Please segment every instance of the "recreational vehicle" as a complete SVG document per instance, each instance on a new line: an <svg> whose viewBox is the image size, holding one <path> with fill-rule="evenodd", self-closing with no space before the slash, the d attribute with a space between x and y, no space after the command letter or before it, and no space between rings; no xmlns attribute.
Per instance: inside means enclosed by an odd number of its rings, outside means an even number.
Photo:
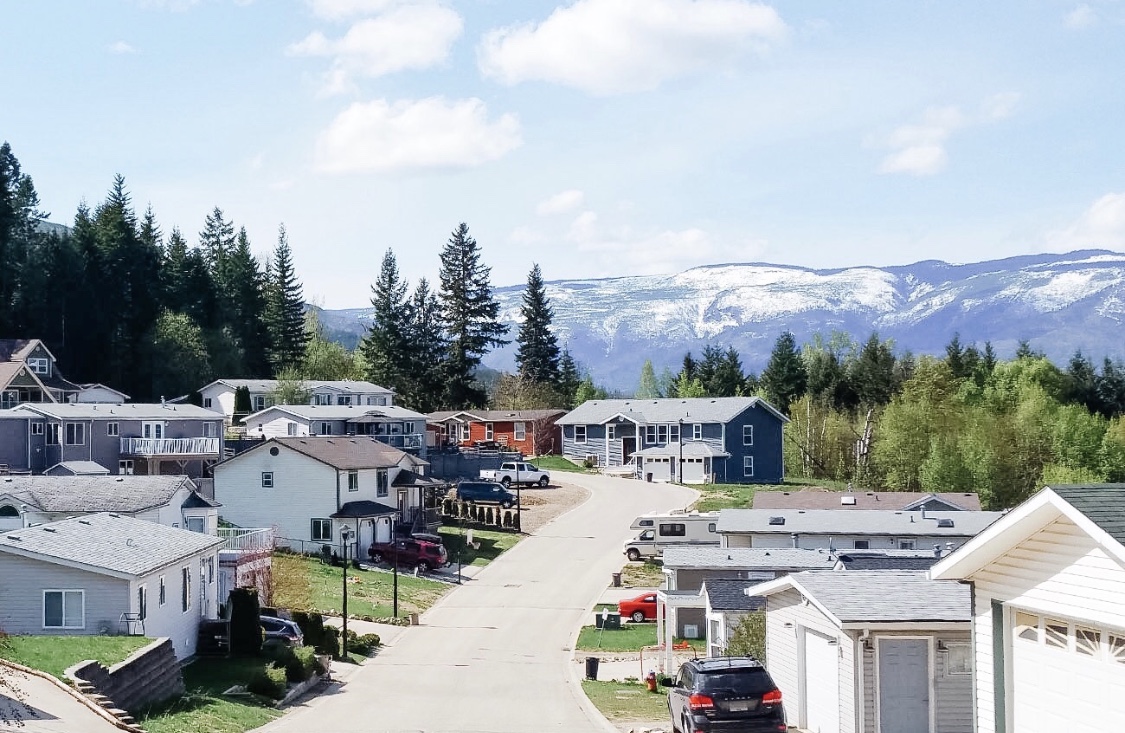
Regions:
<svg viewBox="0 0 1125 733"><path fill-rule="evenodd" d="M664 549L671 546L696 545L708 545L717 546L720 542L717 531L718 511L707 513L679 513L643 515L633 521L631 528L642 530L635 538L626 542L623 551L630 560L635 561L645 557L661 557Z"/></svg>

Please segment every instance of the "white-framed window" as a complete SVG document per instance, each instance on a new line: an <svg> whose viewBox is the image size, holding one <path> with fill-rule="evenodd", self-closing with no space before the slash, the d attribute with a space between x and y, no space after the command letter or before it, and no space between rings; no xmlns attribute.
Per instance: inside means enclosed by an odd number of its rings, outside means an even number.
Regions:
<svg viewBox="0 0 1125 733"><path fill-rule="evenodd" d="M754 442L754 425L743 425L743 445L748 446L752 446Z"/></svg>
<svg viewBox="0 0 1125 733"><path fill-rule="evenodd" d="M261 474L261 486L264 488L273 488L274 484L274 473L271 471L262 471Z"/></svg>
<svg viewBox="0 0 1125 733"><path fill-rule="evenodd" d="M67 422L65 426L66 445L85 445L85 423Z"/></svg>
<svg viewBox="0 0 1125 733"><path fill-rule="evenodd" d="M44 424L41 422L36 422L30 424L30 431L31 435L35 436L44 435Z"/></svg>
<svg viewBox="0 0 1125 733"><path fill-rule="evenodd" d="M526 439L526 422L513 422L513 428L514 440L518 441L522 441Z"/></svg>
<svg viewBox="0 0 1125 733"><path fill-rule="evenodd" d="M46 434L45 441L47 445L58 445L60 442L61 426L57 423L48 423L46 426Z"/></svg>
<svg viewBox="0 0 1125 733"><path fill-rule="evenodd" d="M585 444L587 441L587 425L574 425L574 435L575 443L580 444Z"/></svg>
<svg viewBox="0 0 1125 733"><path fill-rule="evenodd" d="M744 477L754 477L754 456L744 456Z"/></svg>
<svg viewBox="0 0 1125 733"><path fill-rule="evenodd" d="M485 440L494 440L494 427L493 423L489 422L485 424Z"/></svg>
<svg viewBox="0 0 1125 733"><path fill-rule="evenodd" d="M386 397L377 397L375 401L375 405L380 406L386 406L389 404Z"/></svg>
<svg viewBox="0 0 1125 733"><path fill-rule="evenodd" d="M853 549L869 549L870 545L868 540L854 540L853 545Z"/></svg>
<svg viewBox="0 0 1125 733"><path fill-rule="evenodd" d="M606 425L606 436L608 440L612 440L616 439L616 428L617 426L613 424Z"/></svg>
<svg viewBox="0 0 1125 733"><path fill-rule="evenodd" d="M692 440L697 441L702 440L702 427L703 427L701 423L696 423L692 425Z"/></svg>
<svg viewBox="0 0 1125 733"><path fill-rule="evenodd" d="M50 362L49 358L37 357L27 359L28 368L34 373L46 375L50 373Z"/></svg>
<svg viewBox="0 0 1125 733"><path fill-rule="evenodd" d="M185 517L185 529L199 533L206 533L206 519L203 517Z"/></svg>
<svg viewBox="0 0 1125 733"><path fill-rule="evenodd" d="M298 424L289 420L287 423L287 435L291 437L298 435Z"/></svg>
<svg viewBox="0 0 1125 733"><path fill-rule="evenodd" d="M655 444L657 440L657 430L655 425L646 425L645 430L645 444Z"/></svg>
<svg viewBox="0 0 1125 733"><path fill-rule="evenodd" d="M84 590L47 589L43 591L43 629L85 629L84 610Z"/></svg>
<svg viewBox="0 0 1125 733"><path fill-rule="evenodd" d="M676 443L680 442L680 425L677 423L669 425L669 442Z"/></svg>
<svg viewBox="0 0 1125 733"><path fill-rule="evenodd" d="M663 424L657 426L657 442L661 444L667 443L669 439L669 426Z"/></svg>
<svg viewBox="0 0 1125 733"><path fill-rule="evenodd" d="M333 538L332 535L332 520L324 518L313 518L311 521L310 535L311 541L318 542L331 542Z"/></svg>
<svg viewBox="0 0 1125 733"><path fill-rule="evenodd" d="M916 549L916 545L915 540L911 539L907 540L900 539L898 542L898 550L912 550Z"/></svg>
<svg viewBox="0 0 1125 733"><path fill-rule="evenodd" d="M213 403L212 398L208 397L203 398L203 407L208 409L212 408Z"/></svg>
<svg viewBox="0 0 1125 733"><path fill-rule="evenodd" d="M213 438L218 436L218 432L217 423L211 422L203 422L203 437Z"/></svg>
<svg viewBox="0 0 1125 733"><path fill-rule="evenodd" d="M946 658L945 671L946 675L968 675L972 673L972 664L971 645L968 643L952 643L946 642Z"/></svg>
<svg viewBox="0 0 1125 733"><path fill-rule="evenodd" d="M403 434L414 434L415 430L415 426L414 422L403 422Z"/></svg>
<svg viewBox="0 0 1125 733"><path fill-rule="evenodd" d="M343 405L350 406L352 403L352 396L350 395L342 394L337 396L337 405Z"/></svg>
<svg viewBox="0 0 1125 733"><path fill-rule="evenodd" d="M313 395L312 404L317 406L332 405L332 398L331 394L317 393Z"/></svg>
<svg viewBox="0 0 1125 733"><path fill-rule="evenodd" d="M143 621L147 618L147 587L144 583L138 586L138 618Z"/></svg>
<svg viewBox="0 0 1125 733"><path fill-rule="evenodd" d="M134 475L134 463L132 459L123 459L119 461L119 466L118 475Z"/></svg>
<svg viewBox="0 0 1125 733"><path fill-rule="evenodd" d="M350 492L355 492L359 490L359 477L358 470L349 470L347 477L347 490Z"/></svg>
<svg viewBox="0 0 1125 733"><path fill-rule="evenodd" d="M255 395L254 398L254 407L255 411L259 411L265 408L265 395Z"/></svg>
<svg viewBox="0 0 1125 733"><path fill-rule="evenodd" d="M107 436L115 437L119 436L119 422L106 422L106 432Z"/></svg>
<svg viewBox="0 0 1125 733"><path fill-rule="evenodd" d="M389 473L385 470L377 470L376 475L377 497L387 497L389 492Z"/></svg>
<svg viewBox="0 0 1125 733"><path fill-rule="evenodd" d="M325 436L332 435L332 427L330 422L324 421L319 423L319 434Z"/></svg>
<svg viewBox="0 0 1125 733"><path fill-rule="evenodd" d="M465 442L469 440L470 436L470 426L467 424L461 424L458 428L459 442Z"/></svg>
<svg viewBox="0 0 1125 733"><path fill-rule="evenodd" d="M182 591L181 598L182 612L188 612L191 608L191 581L192 573L190 567L181 567L181 573Z"/></svg>
<svg viewBox="0 0 1125 733"><path fill-rule="evenodd" d="M165 605L167 596L166 591L166 580L164 575L160 575L158 583L158 605L162 607Z"/></svg>
<svg viewBox="0 0 1125 733"><path fill-rule="evenodd" d="M142 422L141 437L147 439L162 439L164 436L164 423L161 421L150 421L146 422Z"/></svg>

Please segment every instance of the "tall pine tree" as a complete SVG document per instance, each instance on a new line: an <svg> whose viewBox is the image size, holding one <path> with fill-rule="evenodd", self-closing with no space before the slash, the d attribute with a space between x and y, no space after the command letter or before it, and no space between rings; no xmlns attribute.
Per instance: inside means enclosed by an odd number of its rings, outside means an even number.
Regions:
<svg viewBox="0 0 1125 733"><path fill-rule="evenodd" d="M518 348L516 358L519 376L534 383L554 385L558 383L560 351L556 337L551 329L554 314L548 300L539 265L535 264L529 274L521 308L522 321L517 337Z"/></svg>
<svg viewBox="0 0 1125 733"><path fill-rule="evenodd" d="M367 379L374 383L391 389L397 393L404 393L409 376L407 363L411 346L407 340L409 314L409 304L407 300L407 283L401 279L394 253L389 248L384 254L378 279L371 287L372 321L362 341L360 348L367 365Z"/></svg>
<svg viewBox="0 0 1125 733"><path fill-rule="evenodd" d="M265 309L265 320L270 340L269 360L274 376L286 370L298 369L304 354L308 336L304 327L304 303L301 284L296 276L290 247L284 225L280 225L278 243L273 253Z"/></svg>
<svg viewBox="0 0 1125 733"><path fill-rule="evenodd" d="M807 382L807 374L804 363L797 349L793 334L787 331L777 339L766 368L761 375L760 382L770 403L783 413L788 413L790 403L805 393Z"/></svg>
<svg viewBox="0 0 1125 733"><path fill-rule="evenodd" d="M403 403L415 410L425 413L432 412L443 406L447 348L446 336L439 301L426 279L422 278L418 283L410 300L407 340L410 346L407 359L410 377L402 395Z"/></svg>
<svg viewBox="0 0 1125 733"><path fill-rule="evenodd" d="M557 389L563 400L560 406L570 410L577 405L576 401L577 391L581 382L581 378L577 364L569 352L568 348L564 347L560 360L559 379Z"/></svg>

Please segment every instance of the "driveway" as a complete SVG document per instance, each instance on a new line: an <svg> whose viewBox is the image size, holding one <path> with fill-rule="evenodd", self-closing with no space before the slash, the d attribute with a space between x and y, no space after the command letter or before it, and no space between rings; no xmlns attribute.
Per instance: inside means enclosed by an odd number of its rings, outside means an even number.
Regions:
<svg viewBox="0 0 1125 733"><path fill-rule="evenodd" d="M78 731L85 733L120 733L118 728L78 700L75 696L51 681L0 663L0 733L70 733Z"/></svg>
<svg viewBox="0 0 1125 733"><path fill-rule="evenodd" d="M421 626L410 629L350 676L339 693L317 697L259 730L271 733L318 731L454 732L598 731L612 730L590 706L574 678L571 646L578 627L586 620L590 608L623 562L621 543L630 536L629 522L639 514L683 507L695 498L695 492L682 487L573 473L564 480L591 490L590 499L541 529L482 570L471 583L458 587L422 616Z"/></svg>

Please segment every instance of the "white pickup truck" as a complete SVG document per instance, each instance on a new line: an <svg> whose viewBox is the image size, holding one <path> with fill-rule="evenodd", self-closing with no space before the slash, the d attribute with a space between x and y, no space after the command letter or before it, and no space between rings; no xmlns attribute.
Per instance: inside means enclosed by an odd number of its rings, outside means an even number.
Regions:
<svg viewBox="0 0 1125 733"><path fill-rule="evenodd" d="M539 469L534 465L523 462L508 461L501 464L498 470L480 470L480 479L497 482L507 486L514 484L529 485L537 484L542 487L548 486L550 482L550 476L548 472Z"/></svg>

